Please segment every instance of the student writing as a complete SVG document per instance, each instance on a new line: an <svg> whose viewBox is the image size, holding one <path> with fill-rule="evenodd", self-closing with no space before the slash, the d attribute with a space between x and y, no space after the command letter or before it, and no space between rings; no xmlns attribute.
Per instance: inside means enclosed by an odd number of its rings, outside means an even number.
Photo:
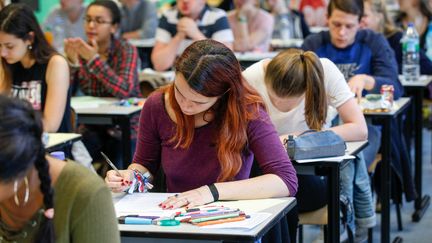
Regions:
<svg viewBox="0 0 432 243"><path fill-rule="evenodd" d="M31 9L23 4L10 4L0 11L0 40L1 62L4 76L0 80L0 93L7 94L27 100L32 103L33 107L38 110L43 114L44 126L44 130L48 132L68 132L71 130L70 119L70 97L68 92L69 84L69 69L66 60L60 55L48 44L40 27Z"/></svg>
<svg viewBox="0 0 432 243"><path fill-rule="evenodd" d="M316 54L310 51L305 52L297 49L290 49L279 54L271 60L266 59L251 66L243 72L245 78L262 96L269 110L270 117L282 139L287 138L287 134L297 134L310 129L320 130L331 129L346 141L366 140L367 136L367 129L365 120L361 111L343 76L334 63L325 58L318 58ZM349 198L355 204L357 220L363 222L362 226L369 227L375 225L375 214L373 210L372 198L367 170L361 154L359 158L348 164L341 169L341 194ZM318 176L304 175L299 175L299 190L297 196L300 213L316 210L327 204L327 182ZM332 111L337 111L343 123L334 127L330 127L333 116Z"/></svg>
<svg viewBox="0 0 432 243"><path fill-rule="evenodd" d="M127 170L121 170L121 177L114 171L108 171L105 181L113 191L125 191L134 173L144 173L149 171L153 176L161 166L165 172L168 191L181 193L162 202L160 206L164 208L191 207L208 203L216 200L243 199L294 196L297 189L297 178L293 167L270 121L261 98L242 78L240 65L231 50L221 43L211 40L196 41L187 48L177 61L175 66L176 74L174 83L151 95L146 102L141 113L140 127L137 143L137 149L132 163ZM265 175L249 179L250 171L254 156Z"/></svg>

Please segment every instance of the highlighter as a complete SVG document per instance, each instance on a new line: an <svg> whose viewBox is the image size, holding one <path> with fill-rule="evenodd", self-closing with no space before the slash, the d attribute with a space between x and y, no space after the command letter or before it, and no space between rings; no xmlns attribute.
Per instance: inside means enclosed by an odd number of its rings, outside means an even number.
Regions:
<svg viewBox="0 0 432 243"><path fill-rule="evenodd" d="M131 224L146 225L150 225L153 223L153 219L144 217L140 217L128 216L124 217L123 215L123 217L119 217L118 222L121 224Z"/></svg>
<svg viewBox="0 0 432 243"><path fill-rule="evenodd" d="M169 219L165 219L161 220L157 220L153 221L153 224L161 226L176 226L180 225L180 221L179 220Z"/></svg>

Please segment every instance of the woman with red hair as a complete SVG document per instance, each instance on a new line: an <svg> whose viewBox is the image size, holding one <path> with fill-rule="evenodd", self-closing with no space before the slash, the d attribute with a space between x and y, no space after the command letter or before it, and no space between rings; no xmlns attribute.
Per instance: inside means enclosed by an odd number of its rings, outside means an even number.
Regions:
<svg viewBox="0 0 432 243"><path fill-rule="evenodd" d="M167 191L178 192L177 196L169 198L159 205L163 208L176 208L184 206L191 207L221 200L249 199L294 196L297 190L297 179L295 171L266 112L261 97L243 79L239 63L230 49L221 43L213 40L196 41L186 49L175 64L176 73L174 82L151 95L146 101L141 113L137 147L133 162L126 170L120 171L121 177L114 171L109 171L105 179L108 186L115 192L127 190L133 178L146 175L151 181L161 166L166 176ZM264 174L254 178L249 178L254 157Z"/></svg>

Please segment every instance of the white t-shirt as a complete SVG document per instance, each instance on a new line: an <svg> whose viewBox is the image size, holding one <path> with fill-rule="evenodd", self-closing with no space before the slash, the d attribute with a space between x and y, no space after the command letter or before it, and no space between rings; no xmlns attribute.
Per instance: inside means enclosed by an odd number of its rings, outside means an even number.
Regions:
<svg viewBox="0 0 432 243"><path fill-rule="evenodd" d="M243 71L243 76L258 92L262 97L267 107L271 119L279 135L281 135L308 130L309 129L306 123L304 114L305 110L305 100L303 99L298 106L288 112L281 112L274 106L270 100L264 80L264 62L270 59L265 59L250 66L250 67ZM327 96L327 101L330 108L336 109L350 99L355 95L351 92L343 75L332 61L326 58L320 58L324 72L324 83ZM326 128L330 127L330 122L334 115L329 108L327 119L325 126Z"/></svg>

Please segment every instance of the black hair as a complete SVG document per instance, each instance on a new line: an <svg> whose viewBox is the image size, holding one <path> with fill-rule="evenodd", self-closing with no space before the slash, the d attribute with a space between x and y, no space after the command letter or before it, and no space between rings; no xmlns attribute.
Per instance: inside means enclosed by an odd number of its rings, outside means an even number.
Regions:
<svg viewBox="0 0 432 243"><path fill-rule="evenodd" d="M330 1L327 8L327 13L328 17L330 17L334 9L340 10L340 11L358 16L359 21L360 21L364 14L364 5L363 0L330 0Z"/></svg>
<svg viewBox="0 0 432 243"><path fill-rule="evenodd" d="M106 8L110 11L112 19L112 25L119 24L120 24L121 20L121 14L120 10L118 6L114 1L110 0L97 0L88 5L87 10L92 6L101 6Z"/></svg>
<svg viewBox="0 0 432 243"><path fill-rule="evenodd" d="M49 44L44 35L32 10L26 4L9 4L0 11L0 31L14 36L25 41L30 40L32 48L28 50L31 56L37 63L43 64L47 63L52 56L58 52ZM6 88L10 88L12 83L12 76L9 64L4 60L2 60L2 66L5 73ZM29 35L32 31L34 35Z"/></svg>
<svg viewBox="0 0 432 243"><path fill-rule="evenodd" d="M43 130L43 127L40 113L34 110L31 104L27 101L0 95L0 182L11 182L24 176L33 165L37 169L39 178L41 182L40 189L43 194L43 200L45 208L49 209L54 207L53 196L53 190L51 186L51 178L49 174L49 167L48 162L45 157L45 149L41 139ZM54 231L52 219L47 218L43 223L34 242L54 242Z"/></svg>

